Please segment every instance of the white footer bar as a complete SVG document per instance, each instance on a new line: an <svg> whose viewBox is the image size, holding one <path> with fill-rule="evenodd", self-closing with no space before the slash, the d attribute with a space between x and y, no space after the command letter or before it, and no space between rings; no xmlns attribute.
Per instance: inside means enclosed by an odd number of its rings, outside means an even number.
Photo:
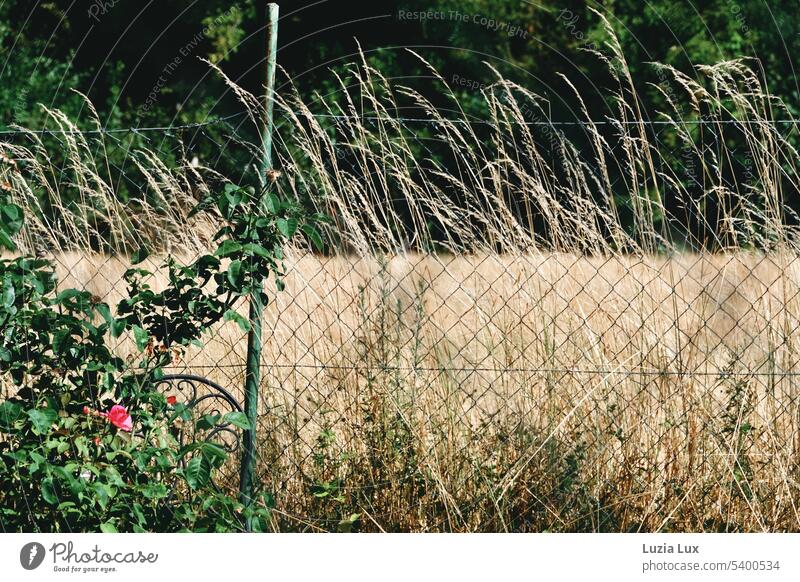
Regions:
<svg viewBox="0 0 800 582"><path fill-rule="evenodd" d="M237 534L221 535L199 534L76 534L72 535L2 534L0 538L0 580L106 580L110 581L187 580L231 582L255 575L254 580L309 580L318 582L396 580L415 582L422 580L644 580L759 580L800 580L800 534L473 534L469 535L429 534Z"/></svg>

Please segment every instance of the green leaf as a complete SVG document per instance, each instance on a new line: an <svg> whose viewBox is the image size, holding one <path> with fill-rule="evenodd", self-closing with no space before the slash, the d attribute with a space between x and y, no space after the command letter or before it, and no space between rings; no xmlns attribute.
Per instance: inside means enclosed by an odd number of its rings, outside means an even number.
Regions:
<svg viewBox="0 0 800 582"><path fill-rule="evenodd" d="M76 450L81 457L85 458L89 456L88 440L85 436L80 436L74 439L74 443Z"/></svg>
<svg viewBox="0 0 800 582"><path fill-rule="evenodd" d="M140 352L144 350L148 343L149 339L149 333L141 327L134 325L132 328L137 348Z"/></svg>
<svg viewBox="0 0 800 582"><path fill-rule="evenodd" d="M247 243L241 248L245 251L270 260L272 256L267 249L260 245L255 243Z"/></svg>
<svg viewBox="0 0 800 582"><path fill-rule="evenodd" d="M66 353L71 343L71 337L68 329L61 329L54 333L52 343L53 352L57 355L61 355Z"/></svg>
<svg viewBox="0 0 800 582"><path fill-rule="evenodd" d="M105 468L103 472L109 484L122 488L126 487L126 484L119 473L115 466L110 465Z"/></svg>
<svg viewBox="0 0 800 582"><path fill-rule="evenodd" d="M247 430L251 430L251 425L246 415L242 412L235 411L226 414L223 418L222 423L225 424L230 424L242 429Z"/></svg>
<svg viewBox="0 0 800 582"><path fill-rule="evenodd" d="M209 461L210 465L217 467L223 463L227 459L228 455L224 448L217 444L206 441L199 444L199 448L202 455Z"/></svg>
<svg viewBox="0 0 800 582"><path fill-rule="evenodd" d="M15 235L21 230L24 223L23 212L21 208L14 204L4 204L0 206L0 233L0 245L11 251L18 250L11 237Z"/></svg>
<svg viewBox="0 0 800 582"><path fill-rule="evenodd" d="M180 448L177 454L178 458L183 458L190 453L198 450L201 446L201 442L192 442Z"/></svg>
<svg viewBox="0 0 800 582"><path fill-rule="evenodd" d="M270 193L266 199L266 203L267 209L270 213L275 214L283 209L283 204L279 197L274 193Z"/></svg>
<svg viewBox="0 0 800 582"><path fill-rule="evenodd" d="M118 531L116 527L111 523L107 522L102 524L101 523L100 528L101 532L106 533L118 533Z"/></svg>
<svg viewBox="0 0 800 582"><path fill-rule="evenodd" d="M189 460L183 472L188 485L193 489L198 489L207 485L210 480L211 470L211 466L209 462L203 455L196 456Z"/></svg>
<svg viewBox="0 0 800 582"><path fill-rule="evenodd" d="M10 251L17 251L17 246L13 241L8 235L3 228L0 228L0 246L4 247Z"/></svg>
<svg viewBox="0 0 800 582"><path fill-rule="evenodd" d="M114 338L120 337L124 332L126 328L127 323L125 319L115 319L110 325L111 336Z"/></svg>
<svg viewBox="0 0 800 582"><path fill-rule="evenodd" d="M227 257L237 253L242 250L242 245L236 241L228 239L223 242L216 250L215 255L219 257Z"/></svg>
<svg viewBox="0 0 800 582"><path fill-rule="evenodd" d="M146 248L140 247L131 257L131 263L134 265L138 264L142 262L149 256L149 252Z"/></svg>
<svg viewBox="0 0 800 582"><path fill-rule="evenodd" d="M171 423L172 422L179 418L183 421L187 421L191 420L192 416L191 409L182 403L179 402L174 405L173 413L170 416L168 421Z"/></svg>
<svg viewBox="0 0 800 582"><path fill-rule="evenodd" d="M169 491L165 485L161 483L150 483L141 488L141 491L145 498L154 500L159 499L165 498L169 493Z"/></svg>
<svg viewBox="0 0 800 582"><path fill-rule="evenodd" d="M58 497L56 493L55 488L54 482L52 478L48 477L43 480L41 489L42 497L48 504L53 505L58 505Z"/></svg>
<svg viewBox="0 0 800 582"><path fill-rule="evenodd" d="M141 504L135 503L132 507L133 514L136 518L138 525L142 526L146 525L146 519Z"/></svg>
<svg viewBox="0 0 800 582"><path fill-rule="evenodd" d="M340 520L338 527L338 531L341 533L348 533L352 531L353 527L360 518L360 514L354 513L349 516L348 518Z"/></svg>
<svg viewBox="0 0 800 582"><path fill-rule="evenodd" d="M33 425L33 429L35 434L41 435L49 432L54 422L57 420L58 416L56 411L52 409L35 409L27 411L27 414Z"/></svg>
<svg viewBox="0 0 800 582"><path fill-rule="evenodd" d="M304 232L314 247L320 253L323 249L323 242L321 236L317 230L313 225L305 224L300 227L302 232Z"/></svg>
<svg viewBox="0 0 800 582"><path fill-rule="evenodd" d="M227 184L224 190L224 195L217 198L217 206L223 216L230 219L238 206L240 206L246 195L246 191L239 187L232 184Z"/></svg>
<svg viewBox="0 0 800 582"><path fill-rule="evenodd" d="M57 294L55 299L56 303L62 304L70 301L71 300L80 298L85 293L76 289L67 289Z"/></svg>
<svg viewBox="0 0 800 582"><path fill-rule="evenodd" d="M292 237L297 230L299 224L297 218L288 218L290 219L279 218L276 223L278 229L287 239Z"/></svg>
<svg viewBox="0 0 800 582"><path fill-rule="evenodd" d="M46 458L42 455L35 451L31 451L29 455L31 462L29 466L31 473L36 473L41 469L48 468L48 464Z"/></svg>
<svg viewBox="0 0 800 582"><path fill-rule="evenodd" d="M93 485L94 495L95 499L102 509L104 510L107 508L110 497L110 488L106 484L99 482L95 482Z"/></svg>
<svg viewBox="0 0 800 582"><path fill-rule="evenodd" d="M201 417L196 423L197 430L210 430L216 427L219 423L221 418L221 414L206 414Z"/></svg>
<svg viewBox="0 0 800 582"><path fill-rule="evenodd" d="M47 275L43 273L35 273L33 277L32 276L30 280L31 284L36 292L43 295L46 291L46 285Z"/></svg>
<svg viewBox="0 0 800 582"><path fill-rule="evenodd" d="M22 406L14 402L8 401L4 401L0 406L0 431L7 432L13 430L13 425L22 415Z"/></svg>
<svg viewBox="0 0 800 582"><path fill-rule="evenodd" d="M101 304L96 305L96 309L103 319L109 326L113 326L115 320L111 314L110 309L108 305L104 303L99 303Z"/></svg>
<svg viewBox="0 0 800 582"><path fill-rule="evenodd" d="M13 234L15 234L19 232L24 224L24 217L22 208L14 204L6 204L2 206L3 224L6 230Z"/></svg>
<svg viewBox="0 0 800 582"><path fill-rule="evenodd" d="M227 278L231 285L236 289L241 289L243 283L244 275L243 266L241 261L236 260L231 262L227 271Z"/></svg>
<svg viewBox="0 0 800 582"><path fill-rule="evenodd" d="M230 321L235 321L243 331L250 331L250 324L248 320L234 310L230 309L225 312L223 319L227 322Z"/></svg>
<svg viewBox="0 0 800 582"><path fill-rule="evenodd" d="M2 297L2 301L3 307L7 309L13 306L16 298L16 292L12 281L10 277L6 277L3 282Z"/></svg>

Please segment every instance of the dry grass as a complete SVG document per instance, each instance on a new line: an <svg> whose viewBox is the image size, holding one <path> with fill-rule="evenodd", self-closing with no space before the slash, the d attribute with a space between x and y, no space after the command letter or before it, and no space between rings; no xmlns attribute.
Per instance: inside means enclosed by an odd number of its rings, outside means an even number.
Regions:
<svg viewBox="0 0 800 582"><path fill-rule="evenodd" d="M382 262L371 258L302 256L292 261L288 287L268 311L260 448L262 479L277 493L280 527L335 529L340 519L359 512L365 529L407 530L761 530L796 529L800 436L796 404L800 354L794 334L800 324L800 259L787 255L736 254L590 258L546 252L539 255L397 256ZM190 355L185 368L240 391L246 344L236 325L217 330L204 349ZM93 293L114 298L123 260L68 254L58 258L67 285L87 283ZM309 491L327 483L331 495L318 500Z"/></svg>
<svg viewBox="0 0 800 582"><path fill-rule="evenodd" d="M443 78L437 90L453 100L446 116L420 93L392 85L364 61L342 83L338 103L307 103L289 92L276 103L288 125L278 138L284 192L309 201L335 219L327 234L337 252L324 258L294 248L286 290L269 307L260 434L260 479L276 495L276 529L335 530L356 513L359 529L395 531L797 531L800 527L800 418L797 405L800 266L794 214L785 201L798 193L797 151L774 119L792 117L756 74L739 61L699 68L697 80L664 68L665 121L685 168L680 168L646 128L623 56L612 37L605 60L618 83L610 133L585 117L589 146L581 151L553 126L540 135L530 122L547 119L541 97L501 78L482 93L490 114L488 135L467 122ZM126 259L85 253L96 227L80 209L91 208L123 251L132 237L188 257L204 247L211 224L187 221L186 210L213 170L185 165L166 169L151 152L136 153L150 196L124 207L115 202L115 188L89 147L78 140L64 146L73 166L68 179L58 179L45 150L0 144L3 153L25 164L0 164L0 177L36 219L20 241L25 250L52 249L65 285L82 285L115 300ZM235 389L241 386L245 344L235 325L218 329L203 349L188 355L185 367ZM423 141L394 114L410 104L429 117L440 157L426 157ZM53 207L76 187L87 204L64 209L62 224L50 224L35 212L43 198ZM738 120L740 150L727 149L731 120ZM258 101L236 88L255 120L260 115ZM748 166L746 176L731 182L738 158ZM334 124L324 124L319 112L343 117Z"/></svg>

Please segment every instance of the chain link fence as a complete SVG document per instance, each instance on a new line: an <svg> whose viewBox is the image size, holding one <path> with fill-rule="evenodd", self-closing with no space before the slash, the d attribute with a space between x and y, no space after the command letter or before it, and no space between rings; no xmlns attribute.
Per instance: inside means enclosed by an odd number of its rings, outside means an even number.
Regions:
<svg viewBox="0 0 800 582"><path fill-rule="evenodd" d="M730 529L756 531L797 523L795 501L800 456L800 410L797 405L800 352L796 340L800 316L800 258L790 253L739 253L593 257L554 253L507 255L296 256L291 259L286 292L277 295L267 312L259 443L259 479L277 498L276 520L286 529L333 530L354 527L391 530L583 530ZM206 376L242 397L246 340L236 325L225 325L172 370ZM119 292L119 260L86 256L58 258L67 283L80 282L103 298Z"/></svg>

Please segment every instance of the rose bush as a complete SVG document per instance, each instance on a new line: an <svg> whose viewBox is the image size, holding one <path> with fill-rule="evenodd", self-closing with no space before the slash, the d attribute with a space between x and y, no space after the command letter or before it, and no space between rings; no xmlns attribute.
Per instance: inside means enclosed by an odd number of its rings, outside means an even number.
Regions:
<svg viewBox="0 0 800 582"><path fill-rule="evenodd" d="M148 285L149 271L134 265L126 274L128 296L113 308L84 290L58 290L52 265L44 259L21 257L0 260L0 488L0 527L5 531L233 531L242 529L247 519L258 529L266 529L272 497L263 490L248 508L237 501L235 493L213 484L213 473L227 460L226 450L211 441L179 445L174 424L193 421L189 410L174 398L152 390L166 366L216 322L232 320L246 330L250 324L234 310L237 303L252 291L260 294L265 305L268 298L261 281L270 273L282 289L284 244L302 230L315 245L320 243L314 223L322 217L305 215L302 209L269 193L257 197L253 191L229 185L217 197L202 202L195 211L217 213L225 224L215 236L216 249L185 266L168 257L163 265L170 283L158 293ZM0 245L15 251L14 237L23 226L22 210L6 198L0 201ZM137 357L122 359L110 348L111 339L130 335L137 348ZM246 429L246 420L240 415L225 420ZM138 266L147 254L143 249L131 259Z"/></svg>

